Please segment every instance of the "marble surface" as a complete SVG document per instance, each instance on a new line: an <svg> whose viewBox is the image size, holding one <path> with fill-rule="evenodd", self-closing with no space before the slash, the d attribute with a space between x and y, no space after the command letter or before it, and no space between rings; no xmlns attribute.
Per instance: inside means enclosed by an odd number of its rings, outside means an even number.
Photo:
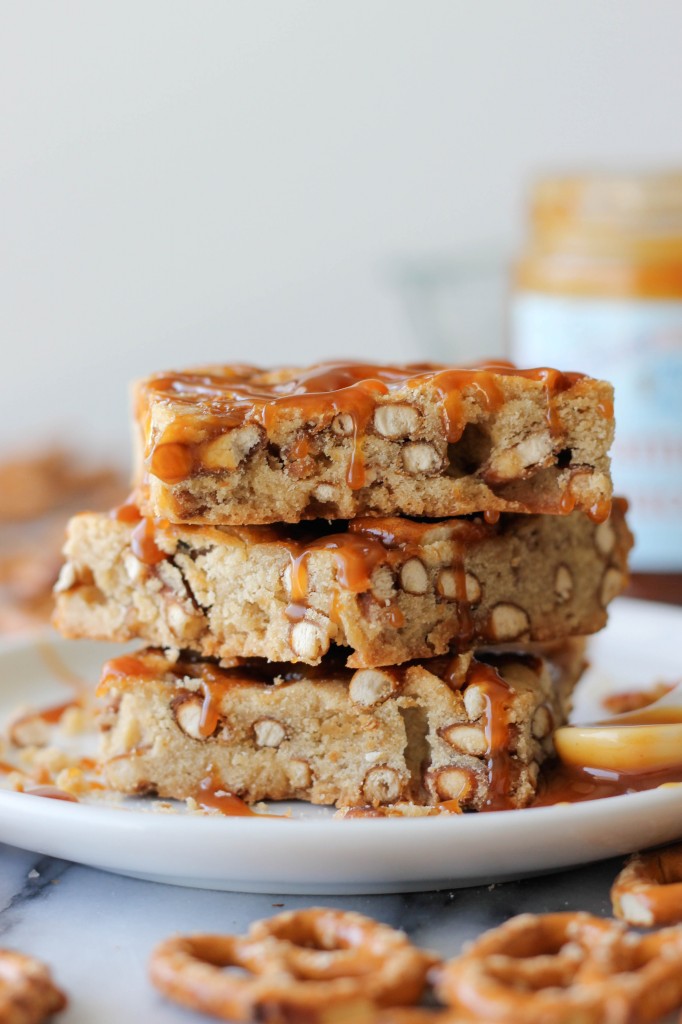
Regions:
<svg viewBox="0 0 682 1024"><path fill-rule="evenodd" d="M150 1024L191 1024L209 1019L172 1006L153 990L146 978L146 962L155 943L177 931L242 932L254 919L305 906L323 905L356 910L406 930L416 943L430 947L447 956L457 953L464 941L518 913L580 909L603 915L609 915L609 888L622 861L608 861L575 870L487 887L402 895L313 898L271 895L250 895L182 888L134 880L0 845L0 944L43 958L71 999L68 1010L58 1018L60 1024L119 1024L125 1020Z"/></svg>

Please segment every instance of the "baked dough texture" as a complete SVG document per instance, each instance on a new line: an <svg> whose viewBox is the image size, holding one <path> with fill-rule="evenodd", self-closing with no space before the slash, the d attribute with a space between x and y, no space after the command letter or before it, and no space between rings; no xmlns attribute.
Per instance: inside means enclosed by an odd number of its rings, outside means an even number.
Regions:
<svg viewBox="0 0 682 1024"><path fill-rule="evenodd" d="M552 751L552 731L566 721L572 690L584 667L584 640L572 639L548 649L434 659L401 668L351 670L331 664L313 668L245 662L226 670L206 661L171 660L151 648L106 664L99 691L106 705L101 717L103 763L106 780L113 789L129 794L154 793L161 797L201 800L202 784L239 796L246 801L297 799L325 805L378 807L406 801L427 807L454 800L465 810L527 806L536 792L540 765Z"/></svg>
<svg viewBox="0 0 682 1024"><path fill-rule="evenodd" d="M156 374L136 384L135 407L138 430L138 499L147 514L178 523L246 525L316 519L349 519L364 515L453 516L489 510L531 513L564 513L578 507L601 519L607 514L611 491L609 450L613 437L613 393L609 383L549 369L519 370L506 363L460 369L428 365L392 367L364 364L339 363L266 371L240 366L211 366L191 371Z"/></svg>
<svg viewBox="0 0 682 1024"><path fill-rule="evenodd" d="M65 550L66 563L58 585L56 622L64 635L124 641L141 639L152 645L225 660L240 656L318 664L328 651L343 648L349 667L392 665L485 644L553 640L596 632L606 623L608 602L622 590L627 578L627 553L633 541L624 520L624 502L615 501L610 519L598 525L580 511L566 516L504 515L495 523L486 523L483 518L420 522L397 518L356 520L349 524L321 523L303 533L300 527L194 527L122 522L105 514L84 513L71 520Z"/></svg>

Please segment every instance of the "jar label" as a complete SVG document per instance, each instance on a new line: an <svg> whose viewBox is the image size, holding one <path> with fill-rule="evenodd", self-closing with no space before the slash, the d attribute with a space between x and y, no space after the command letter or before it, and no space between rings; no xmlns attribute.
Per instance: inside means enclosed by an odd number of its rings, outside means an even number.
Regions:
<svg viewBox="0 0 682 1024"><path fill-rule="evenodd" d="M511 303L511 350L514 361L522 367L549 366L582 372L612 382L615 389L616 437L612 454L615 493L624 495L630 502L630 524L637 540L630 564L637 571L682 571L682 301L656 301L568 298L532 293L518 293Z"/></svg>

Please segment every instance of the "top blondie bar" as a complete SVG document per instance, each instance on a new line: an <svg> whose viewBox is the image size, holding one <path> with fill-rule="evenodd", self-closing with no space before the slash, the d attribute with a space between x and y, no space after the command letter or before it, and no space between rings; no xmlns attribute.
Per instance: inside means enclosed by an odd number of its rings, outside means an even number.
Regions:
<svg viewBox="0 0 682 1024"><path fill-rule="evenodd" d="M611 494L608 453L614 429L611 385L577 373L564 373L548 368L520 370L505 361L462 368L423 364L395 366L339 362L264 371L250 366L209 366L181 372L156 373L135 386L135 413L140 432L137 498L144 512L177 523L245 525L313 519L347 519L362 515L396 515L443 517L481 512L564 513L581 508L598 520L608 516Z"/></svg>

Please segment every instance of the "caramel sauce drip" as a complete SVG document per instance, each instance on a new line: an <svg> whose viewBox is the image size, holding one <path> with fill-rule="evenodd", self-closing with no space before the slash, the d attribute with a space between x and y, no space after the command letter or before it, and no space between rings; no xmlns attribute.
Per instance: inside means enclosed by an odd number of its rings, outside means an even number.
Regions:
<svg viewBox="0 0 682 1024"><path fill-rule="evenodd" d="M155 523L152 518L143 517L134 529L131 536L131 549L137 559L146 565L153 566L166 559L167 555L157 545L155 537Z"/></svg>
<svg viewBox="0 0 682 1024"><path fill-rule="evenodd" d="M532 807L550 806L561 803L575 803L595 800L650 790L665 784L682 784L682 765L674 769L644 773L628 772L612 772L569 766L553 760L542 772L537 794Z"/></svg>
<svg viewBox="0 0 682 1024"><path fill-rule="evenodd" d="M545 806L563 802L580 802L650 790L666 784L682 784L682 751L680 751L679 764L663 769L613 771L595 768L589 765L575 765L554 761L544 769L534 806ZM610 710L619 714L627 713L628 718L619 724L626 736L628 727L642 726L673 725L682 723L682 707L671 705L658 706L657 701L672 689L672 685L659 683L653 689L614 694L604 702ZM601 725L618 724L618 719L612 720L607 719Z"/></svg>
<svg viewBox="0 0 682 1024"><path fill-rule="evenodd" d="M559 514L569 514L574 511L577 503L577 497L574 491L572 484L574 478L583 475L583 471L578 470L572 474L571 479L568 486L561 496L559 503ZM596 502L591 506L585 510L590 519L597 524L601 523L608 519L612 509L613 501L618 499L603 499Z"/></svg>
<svg viewBox="0 0 682 1024"><path fill-rule="evenodd" d="M290 602L285 612L290 622L297 622L304 618L308 607L309 574L308 561L314 551L329 551L334 558L336 573L332 620L338 623L340 610L337 598L340 589L356 595L365 593L371 589L372 576L376 568L385 564L394 570L411 557L422 557L427 532L438 528L439 523L425 523L392 517L376 519L362 517L350 522L346 533L335 533L317 538L304 544L282 541L288 548L291 560L290 579ZM464 545L472 546L491 533L481 521L445 521L444 525L451 528L450 542L455 545L457 550L450 566L455 576L455 590L460 622L458 638L460 643L468 642L473 636L473 622L466 592L466 575L463 558ZM394 604L387 609L388 623L395 628L401 628L405 622L403 612Z"/></svg>
<svg viewBox="0 0 682 1024"><path fill-rule="evenodd" d="M110 517L120 522L134 526L131 536L131 548L134 555L144 564L153 566L167 558L167 554L160 549L156 543L157 531L169 528L169 524L164 520L145 517L141 512L133 494L123 504L113 509L110 513Z"/></svg>
<svg viewBox="0 0 682 1024"><path fill-rule="evenodd" d="M241 798L225 790L223 786L212 777L207 777L202 781L197 789L191 796L202 809L218 810L224 816L254 817L258 816Z"/></svg>
<svg viewBox="0 0 682 1024"><path fill-rule="evenodd" d="M282 818L286 815L275 815L256 812L241 798L227 791L222 784L210 775L202 781L191 796L203 810L217 810L222 815L232 817L253 817Z"/></svg>
<svg viewBox="0 0 682 1024"><path fill-rule="evenodd" d="M482 367L478 369L446 369L431 375L431 384L439 394L444 421L445 432L448 443L455 443L461 438L466 422L464 406L464 390L476 389L483 399L483 405L487 412L495 412L500 408L504 400L502 392L493 374L501 371L497 368L491 371ZM415 382L420 383L426 382L426 377L418 377ZM413 385L413 381L406 381L407 386Z"/></svg>
<svg viewBox="0 0 682 1024"><path fill-rule="evenodd" d="M124 503L114 508L110 513L110 517L120 522L131 524L137 524L143 518L139 508L134 494L128 496Z"/></svg>
<svg viewBox="0 0 682 1024"><path fill-rule="evenodd" d="M545 389L547 404L547 421L551 434L555 436L561 431L561 422L556 407L556 397L575 383L575 375L562 373L556 369L546 368L541 368L531 372L535 375L533 379L541 381Z"/></svg>
<svg viewBox="0 0 682 1024"><path fill-rule="evenodd" d="M377 566L390 561L390 552L378 539L349 532L344 534L334 534L320 538L302 546L289 545L291 560L291 600L286 612L290 621L298 621L306 616L308 591L308 559L313 551L320 550L330 551L335 561L337 586L354 594L364 593L370 588L372 573Z"/></svg>
<svg viewBox="0 0 682 1024"><path fill-rule="evenodd" d="M191 415L174 417L174 422L158 437L149 440L147 450L149 471L168 484L182 483L201 463L200 445L216 435L251 422L261 425L268 435L282 412L291 411L307 421L322 420L325 426L341 413L351 417L353 445L347 476L348 486L355 491L365 486L366 479L362 444L379 398L404 387L414 389L433 387L439 396L447 441L454 444L461 438L466 420L464 407L465 395L477 391L489 413L498 410L505 399L497 379L501 376L519 377L540 382L546 392L548 425L554 434L561 428L555 398L584 377L547 368L520 370L508 362L484 363L466 368L452 368L435 364L384 366L363 363L335 362L317 364L292 376L289 371L264 372L250 367L217 367L202 371L157 375L143 385L138 395L138 415L143 411L145 394L186 405L190 409L200 402L204 410L199 431ZM307 456L311 448L307 445L303 456L294 445L294 460Z"/></svg>
<svg viewBox="0 0 682 1024"><path fill-rule="evenodd" d="M469 681L469 676L470 662L462 662L462 657L466 658L466 655L462 656L456 655L452 657L444 657L429 660L433 672L453 691L460 691Z"/></svg>
<svg viewBox="0 0 682 1024"><path fill-rule="evenodd" d="M199 724L199 734L206 739L214 734L219 724L219 717L220 698L225 689L225 683L204 677L201 680L201 687L203 694L203 700Z"/></svg>
<svg viewBox="0 0 682 1024"><path fill-rule="evenodd" d="M488 811L508 809L512 807L511 794L517 770L510 748L510 726L509 707L511 689L493 666L474 661L467 677L467 686L475 685L482 692L486 702L486 708L482 717L483 728L487 744L486 756L488 775L488 792L482 810Z"/></svg>
<svg viewBox="0 0 682 1024"><path fill-rule="evenodd" d="M280 683L293 682L301 679L330 678L335 675L345 679L348 674L333 660L325 659L325 664L318 666L311 666L299 664L269 662L262 658L236 659L238 664L228 667L221 667L206 662L181 659L172 664L167 664L165 670L172 673L179 679L189 676L214 688L214 698L218 693L217 686L224 692L227 688L256 683L266 686L270 685L276 678Z"/></svg>
<svg viewBox="0 0 682 1024"><path fill-rule="evenodd" d="M132 655L123 655L106 662L102 672L102 678L117 677L134 677L139 676L145 678L154 678L156 674L155 669L143 658Z"/></svg>
<svg viewBox="0 0 682 1024"><path fill-rule="evenodd" d="M587 509L587 514L592 521L598 524L607 520L611 512L612 502L606 499L595 502L595 503Z"/></svg>
<svg viewBox="0 0 682 1024"><path fill-rule="evenodd" d="M462 814L460 803L455 799L443 800L437 805L442 812L453 814Z"/></svg>
<svg viewBox="0 0 682 1024"><path fill-rule="evenodd" d="M453 559L450 568L453 573L455 582L455 597L458 608L459 621L457 637L452 638L451 643L457 643L461 648L467 646L473 641L475 630L471 606L467 597L466 574L462 549L460 548L457 557Z"/></svg>
<svg viewBox="0 0 682 1024"><path fill-rule="evenodd" d="M157 677L159 671L144 658L131 655L123 655L108 661L104 664L97 693L101 697L111 685L115 685L125 679L153 679Z"/></svg>

